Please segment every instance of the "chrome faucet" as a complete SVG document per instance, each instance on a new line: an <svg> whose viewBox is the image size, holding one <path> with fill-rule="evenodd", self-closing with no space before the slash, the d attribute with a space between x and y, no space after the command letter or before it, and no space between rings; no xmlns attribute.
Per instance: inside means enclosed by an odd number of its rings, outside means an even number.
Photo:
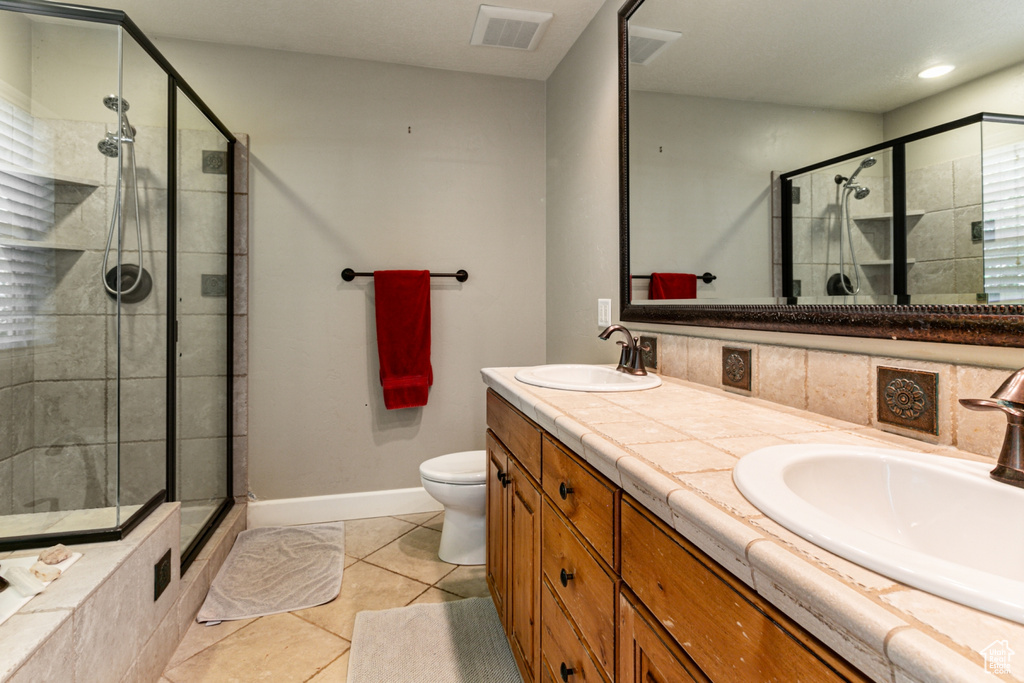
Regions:
<svg viewBox="0 0 1024 683"><path fill-rule="evenodd" d="M1008 422L997 466L990 472L990 476L997 481L1024 488L1024 367L1009 377L989 399L959 399L960 404L971 410L1001 410L1006 414Z"/></svg>
<svg viewBox="0 0 1024 683"><path fill-rule="evenodd" d="M608 327L599 335L599 339L606 340L615 332L621 332L626 338L626 342L618 341L617 343L622 346L620 357L616 370L632 375L643 376L648 374L644 364L643 352L650 350L650 345L641 345L639 337L635 337L623 326L616 324Z"/></svg>

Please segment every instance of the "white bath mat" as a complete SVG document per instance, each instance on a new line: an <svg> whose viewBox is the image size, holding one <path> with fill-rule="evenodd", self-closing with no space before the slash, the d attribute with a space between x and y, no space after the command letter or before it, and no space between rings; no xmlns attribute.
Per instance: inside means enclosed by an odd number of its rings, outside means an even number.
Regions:
<svg viewBox="0 0 1024 683"><path fill-rule="evenodd" d="M505 637L498 614L490 598L473 598L436 604L425 604L380 611L362 611L356 617L349 661L348 683L392 683L399 680L407 683L522 683L521 677Z"/></svg>
<svg viewBox="0 0 1024 683"><path fill-rule="evenodd" d="M338 522L313 525L259 528L241 532L217 575L197 616L197 622L214 622L251 618L312 607L331 601L339 595L344 565L344 523Z"/></svg>

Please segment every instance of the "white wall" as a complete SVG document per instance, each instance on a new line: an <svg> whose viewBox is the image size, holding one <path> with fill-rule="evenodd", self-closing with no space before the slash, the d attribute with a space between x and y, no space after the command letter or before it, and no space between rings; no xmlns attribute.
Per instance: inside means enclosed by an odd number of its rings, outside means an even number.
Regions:
<svg viewBox="0 0 1024 683"><path fill-rule="evenodd" d="M614 312L619 311L618 282L618 171L616 19L619 0L608 0L547 81L547 362L613 363L618 359L618 346L597 339L597 298L612 298Z"/></svg>
<svg viewBox="0 0 1024 683"><path fill-rule="evenodd" d="M981 112L1024 115L1024 64L1019 64L884 114L885 137L889 139L909 134ZM969 126L909 145L907 149L907 166L911 169L978 155L983 140L978 126ZM984 143L987 147L1020 139L1024 127L993 124L984 124Z"/></svg>
<svg viewBox="0 0 1024 683"><path fill-rule="evenodd" d="M30 104L31 84L31 31L28 19L23 15L13 12L4 12L0 17L0 99L4 99L28 111Z"/></svg>
<svg viewBox="0 0 1024 683"><path fill-rule="evenodd" d="M699 284L698 297L741 299L773 296L770 181L772 171L786 172L882 141L882 118L872 114L634 91L630 95L630 151L631 273L647 274L653 271L712 272L719 278L712 284ZM637 295L644 289L635 285Z"/></svg>
<svg viewBox="0 0 1024 683"><path fill-rule="evenodd" d="M158 47L230 128L251 134L249 457L250 489L262 500L418 486L418 463L441 453L484 447L484 389L478 371L487 366L536 364L544 361L544 83L317 56L160 39ZM378 379L372 286L367 278L345 284L339 274L347 266L358 270L391 269L469 270L469 282L435 281L432 290L432 356L434 383L426 408L385 411Z"/></svg>

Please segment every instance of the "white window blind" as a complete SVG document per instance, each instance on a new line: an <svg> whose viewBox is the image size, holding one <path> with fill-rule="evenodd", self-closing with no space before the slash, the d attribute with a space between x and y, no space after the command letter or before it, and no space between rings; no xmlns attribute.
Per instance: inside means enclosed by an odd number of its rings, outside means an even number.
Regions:
<svg viewBox="0 0 1024 683"><path fill-rule="evenodd" d="M984 234L984 289L990 303L1024 303L1024 264L1021 259L1024 252L1024 142L984 150L982 170L983 178Z"/></svg>
<svg viewBox="0 0 1024 683"><path fill-rule="evenodd" d="M51 249L34 247L27 243L44 241L54 223L54 180L37 171L50 165L50 144L44 129L28 112L0 99L0 349L17 347L50 341L49 326L40 315L42 307L54 284L54 255Z"/></svg>

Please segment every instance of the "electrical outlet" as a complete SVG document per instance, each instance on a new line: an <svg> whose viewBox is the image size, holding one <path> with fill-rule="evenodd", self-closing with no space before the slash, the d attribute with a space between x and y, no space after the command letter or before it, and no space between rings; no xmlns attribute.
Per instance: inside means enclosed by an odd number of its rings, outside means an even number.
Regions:
<svg viewBox="0 0 1024 683"><path fill-rule="evenodd" d="M171 550L169 549L154 566L154 601L158 600L163 592L171 582Z"/></svg>
<svg viewBox="0 0 1024 683"><path fill-rule="evenodd" d="M598 299L598 326L607 326L611 325L611 299Z"/></svg>

